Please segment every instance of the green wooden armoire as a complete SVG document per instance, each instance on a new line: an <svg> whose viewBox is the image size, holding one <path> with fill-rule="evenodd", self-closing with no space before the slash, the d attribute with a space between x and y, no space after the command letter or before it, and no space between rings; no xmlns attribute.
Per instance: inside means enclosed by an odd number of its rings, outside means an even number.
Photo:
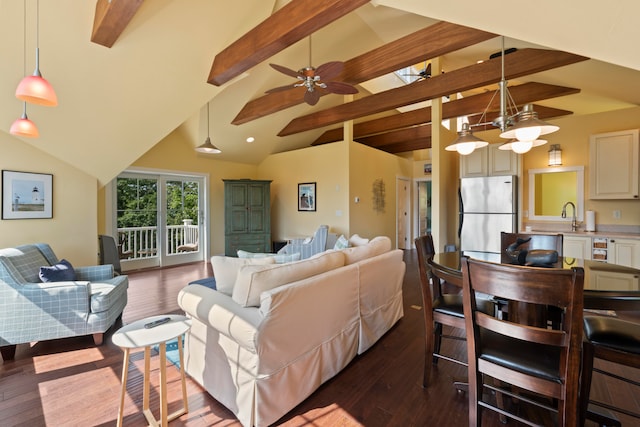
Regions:
<svg viewBox="0 0 640 427"><path fill-rule="evenodd" d="M225 207L225 255L236 257L239 249L251 252L263 253L270 252L271 246L270 205L270 180L251 180L247 179L235 180L228 180L224 179Z"/></svg>

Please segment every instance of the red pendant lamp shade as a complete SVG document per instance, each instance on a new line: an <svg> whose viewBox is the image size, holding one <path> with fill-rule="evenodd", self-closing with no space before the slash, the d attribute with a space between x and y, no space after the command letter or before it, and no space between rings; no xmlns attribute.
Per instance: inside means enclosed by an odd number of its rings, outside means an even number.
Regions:
<svg viewBox="0 0 640 427"><path fill-rule="evenodd" d="M16 90L15 96L19 99L34 104L46 106L57 106L58 103L57 96L54 90L47 80L42 77L39 68L39 48L36 48L36 67L33 75L24 77L20 82Z"/></svg>
<svg viewBox="0 0 640 427"><path fill-rule="evenodd" d="M14 121L10 129L10 133L13 135L25 137L36 138L40 135L37 126L32 121L28 119L26 112L26 103L24 103L24 108L22 116Z"/></svg>

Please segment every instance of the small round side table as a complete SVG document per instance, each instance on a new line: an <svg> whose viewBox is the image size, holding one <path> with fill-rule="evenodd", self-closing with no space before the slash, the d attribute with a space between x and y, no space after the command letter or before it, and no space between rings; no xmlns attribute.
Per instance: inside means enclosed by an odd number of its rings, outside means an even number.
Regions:
<svg viewBox="0 0 640 427"><path fill-rule="evenodd" d="M192 323L187 317L180 315L161 315L146 318L124 326L114 333L112 337L112 342L125 350L122 375L122 386L117 424L118 427L122 427L130 350L136 348L144 348L143 412L150 425L159 425L166 427L169 422L188 412L188 407L184 366L182 335L188 331ZM178 345L181 375L183 408L171 414L167 413L166 360L166 342L177 337ZM149 407L149 386L151 346L159 345L160 361L160 420L156 420ZM146 329L145 325L164 318L169 318L168 322Z"/></svg>

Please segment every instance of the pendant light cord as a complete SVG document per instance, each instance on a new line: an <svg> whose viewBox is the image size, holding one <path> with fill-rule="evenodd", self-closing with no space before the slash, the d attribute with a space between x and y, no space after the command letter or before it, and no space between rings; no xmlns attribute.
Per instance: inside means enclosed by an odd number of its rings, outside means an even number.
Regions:
<svg viewBox="0 0 640 427"><path fill-rule="evenodd" d="M207 136L209 139L210 135L210 122L209 124L210 119L210 115L209 108L210 102L207 102Z"/></svg>

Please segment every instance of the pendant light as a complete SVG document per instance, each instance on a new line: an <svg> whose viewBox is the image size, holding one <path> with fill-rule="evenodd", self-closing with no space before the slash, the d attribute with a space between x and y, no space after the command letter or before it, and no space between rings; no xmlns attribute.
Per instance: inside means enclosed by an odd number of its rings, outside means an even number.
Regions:
<svg viewBox="0 0 640 427"><path fill-rule="evenodd" d="M19 84L16 90L15 94L18 99L34 104L46 106L56 106L58 103L56 94L49 82L43 78L39 68L39 0L37 0L36 21L36 58L35 69L33 75L24 77Z"/></svg>
<svg viewBox="0 0 640 427"><path fill-rule="evenodd" d="M476 148L480 148L488 145L489 143L473 135L473 133L471 132L469 123L462 123L462 128L457 137L452 143L445 148L445 150L450 151L456 151L462 155L468 155L472 153Z"/></svg>
<svg viewBox="0 0 640 427"><path fill-rule="evenodd" d="M537 114L533 109L532 104L526 104L524 107L522 112L518 113L516 124L507 129L506 131L500 134L500 137L505 138L515 138L521 141L532 141L537 140L539 136L549 134L559 130L558 126L549 124L539 119Z"/></svg>
<svg viewBox="0 0 640 427"><path fill-rule="evenodd" d="M529 151L531 148L540 146L545 144L548 142L545 140L540 140L540 139L532 141L518 141L516 138L511 141L503 144L498 147L501 150L511 150L519 154L523 154Z"/></svg>
<svg viewBox="0 0 640 427"><path fill-rule="evenodd" d="M221 153L221 150L212 144L209 133L210 129L209 106L209 101L207 104L207 137L204 143L194 149L198 152L209 154L214 154Z"/></svg>
<svg viewBox="0 0 640 427"><path fill-rule="evenodd" d="M39 132L35 123L28 119L26 109L26 102L23 101L23 112L22 116L14 121L10 128L10 134L19 136L35 138L39 136ZM26 74L26 1L24 4L24 11L23 18L24 22L23 31L23 75Z"/></svg>
<svg viewBox="0 0 640 427"><path fill-rule="evenodd" d="M27 117L26 108L26 102L23 102L24 106L22 116L14 121L10 128L10 133L13 135L33 138L37 138L39 136L39 132L37 126Z"/></svg>

